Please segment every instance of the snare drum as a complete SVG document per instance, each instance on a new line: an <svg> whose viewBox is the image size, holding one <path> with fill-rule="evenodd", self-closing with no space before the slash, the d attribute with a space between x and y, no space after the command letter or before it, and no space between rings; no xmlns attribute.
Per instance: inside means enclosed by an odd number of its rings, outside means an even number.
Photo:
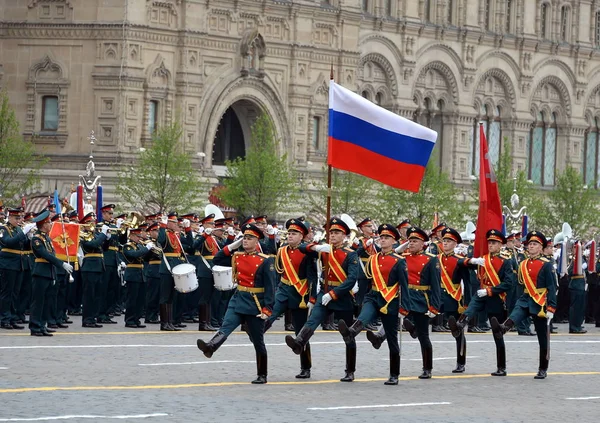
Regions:
<svg viewBox="0 0 600 423"><path fill-rule="evenodd" d="M172 268L172 273L175 285L176 290L181 293L188 293L193 291L198 288L198 281L196 275L196 269L194 265L188 263L184 263L176 266Z"/></svg>
<svg viewBox="0 0 600 423"><path fill-rule="evenodd" d="M223 291L228 291L233 289L234 285L232 275L232 267L220 266L217 265L212 268L214 279L214 285L216 290Z"/></svg>

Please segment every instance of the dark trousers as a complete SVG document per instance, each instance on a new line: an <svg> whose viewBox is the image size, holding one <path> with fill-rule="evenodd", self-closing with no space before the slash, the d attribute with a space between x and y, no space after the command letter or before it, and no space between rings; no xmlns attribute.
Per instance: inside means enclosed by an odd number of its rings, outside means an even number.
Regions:
<svg viewBox="0 0 600 423"><path fill-rule="evenodd" d="M143 287L143 282L127 282L128 292L125 316L125 324L136 325L141 323L140 321L143 311L145 300L145 295Z"/></svg>
<svg viewBox="0 0 600 423"><path fill-rule="evenodd" d="M120 284L116 267L106 266L104 272L102 273L103 277L101 282L96 288L97 313L97 317L100 321L109 319L110 306L109 301L113 301L116 295L115 286L114 288L115 281L112 279L116 278L119 286Z"/></svg>
<svg viewBox="0 0 600 423"><path fill-rule="evenodd" d="M211 300L211 310L210 308L211 315L210 322L213 327L219 327L222 325L225 314L228 307L229 302L235 292L233 289L228 291L224 291L214 290Z"/></svg>
<svg viewBox="0 0 600 423"><path fill-rule="evenodd" d="M557 303L556 312L553 320L558 323L568 319L569 315L570 302L569 281L568 274L559 279L559 284L557 296Z"/></svg>
<svg viewBox="0 0 600 423"><path fill-rule="evenodd" d="M47 290L47 296L45 302L47 305L48 312L45 317L46 317L46 323L52 325L58 324L57 296L59 284L58 280L55 280L55 283L50 285Z"/></svg>
<svg viewBox="0 0 600 423"><path fill-rule="evenodd" d="M429 335L429 317L425 314L418 312L414 312L410 311L408 318L412 321L416 328L417 334L418 339L422 350L428 350L432 351L432 344Z"/></svg>
<svg viewBox="0 0 600 423"><path fill-rule="evenodd" d="M202 305L209 304L214 291L214 282L213 278L204 278L200 277L202 278L198 278L200 295L199 298L199 304Z"/></svg>
<svg viewBox="0 0 600 423"><path fill-rule="evenodd" d="M83 287L82 298L83 309L82 310L82 324L94 324L98 315L97 304L97 299L98 297L96 291L98 288L103 286L103 274L96 272L88 272L82 271L81 274Z"/></svg>
<svg viewBox="0 0 600 423"><path fill-rule="evenodd" d="M120 309L120 305L122 289L121 279L118 273L117 267L110 266L106 265L106 273L110 275L107 280L106 314L115 312Z"/></svg>
<svg viewBox="0 0 600 423"><path fill-rule="evenodd" d="M70 313L81 309L82 305L83 287L83 283L82 278L81 271L76 271L72 274L74 281L68 285L67 290L67 308Z"/></svg>
<svg viewBox="0 0 600 423"><path fill-rule="evenodd" d="M353 325L354 317L353 309L349 310L331 310L327 307L322 305L319 301L317 301L305 325L314 331L317 329L320 324L325 321L328 316L333 313L335 320L343 319L349 326ZM322 298L319 296L319 300Z"/></svg>
<svg viewBox="0 0 600 423"><path fill-rule="evenodd" d="M585 315L585 300L586 294L585 290L581 289L576 289L570 288L570 299L569 322L569 331L578 331L582 330L582 325L584 321Z"/></svg>
<svg viewBox="0 0 600 423"><path fill-rule="evenodd" d="M264 321L258 317L251 315L240 314L235 312L232 308L228 308L224 318L223 324L218 332L224 333L226 337L227 337L243 323L246 323L250 340L253 344L257 354L266 355L267 351L264 341Z"/></svg>
<svg viewBox="0 0 600 423"><path fill-rule="evenodd" d="M596 326L600 328L600 285L591 286L591 284L588 288L588 302L590 321L595 321Z"/></svg>
<svg viewBox="0 0 600 423"><path fill-rule="evenodd" d="M381 313L375 303L367 301L363 305L360 313L357 319L359 321L365 326L376 321L378 317L380 317L384 328L387 342L390 353L400 353L400 350L398 342L398 327L397 300L396 303L396 307L389 307L390 311L386 314Z"/></svg>
<svg viewBox="0 0 600 423"><path fill-rule="evenodd" d="M455 339L456 343L457 359L457 363L464 365L466 364L466 338L462 330L461 336ZM444 312L444 316L448 319L451 315L457 320L459 320L460 315L458 311L453 311L451 312Z"/></svg>
<svg viewBox="0 0 600 423"><path fill-rule="evenodd" d="M0 323L3 325L8 325L16 323L17 317L16 311L18 298L23 276L23 271L0 269Z"/></svg>
<svg viewBox="0 0 600 423"><path fill-rule="evenodd" d="M173 323L182 323L184 309L186 302L187 296L192 293L183 293L176 291L174 295L173 306Z"/></svg>
<svg viewBox="0 0 600 423"><path fill-rule="evenodd" d="M52 292L51 287L55 286L53 279L38 276L34 276L32 280L32 299L30 313L30 318L29 327L32 333L37 332L42 332L46 331L46 325L50 309L52 298Z"/></svg>
<svg viewBox="0 0 600 423"><path fill-rule="evenodd" d="M548 331L547 320L544 316L543 318L536 315L532 316L534 325L537 335L538 342L541 349L547 349L549 344ZM531 317L528 308L516 306L509 318L511 320L516 324L527 317Z"/></svg>
<svg viewBox="0 0 600 423"><path fill-rule="evenodd" d="M58 289L57 296L56 304L57 314L57 318L59 323L63 323L67 321L66 307L67 289L68 291L69 279L70 279L68 273L57 280Z"/></svg>
<svg viewBox="0 0 600 423"><path fill-rule="evenodd" d="M16 313L19 320L25 320L25 315L28 310L30 310L30 306L32 299L32 277L31 270L24 270L23 273L23 277L20 290L18 296L18 300Z"/></svg>
<svg viewBox="0 0 600 423"><path fill-rule="evenodd" d="M145 305L146 320L158 320L159 304L159 298L160 278L156 277L148 277L146 281L146 307Z"/></svg>
<svg viewBox="0 0 600 423"><path fill-rule="evenodd" d="M176 292L174 286L174 280L171 274L160 274L159 299L159 304L172 304L175 297Z"/></svg>

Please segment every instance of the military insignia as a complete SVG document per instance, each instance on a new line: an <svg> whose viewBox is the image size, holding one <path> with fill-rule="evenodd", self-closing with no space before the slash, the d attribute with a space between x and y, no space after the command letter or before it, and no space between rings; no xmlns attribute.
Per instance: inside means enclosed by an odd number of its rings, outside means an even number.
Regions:
<svg viewBox="0 0 600 423"><path fill-rule="evenodd" d="M55 237L52 241L66 250L69 246L73 245L76 243L66 234Z"/></svg>
<svg viewBox="0 0 600 423"><path fill-rule="evenodd" d="M39 240L35 240L34 243L34 244L36 247L40 247L41 246L41 242Z"/></svg>
<svg viewBox="0 0 600 423"><path fill-rule="evenodd" d="M269 270L272 272L273 272L275 271L274 264L270 264Z"/></svg>
<svg viewBox="0 0 600 423"><path fill-rule="evenodd" d="M250 224L246 225L247 230L248 229L251 228Z"/></svg>
<svg viewBox="0 0 600 423"><path fill-rule="evenodd" d="M353 264L358 264L358 260L356 258L353 262Z"/></svg>

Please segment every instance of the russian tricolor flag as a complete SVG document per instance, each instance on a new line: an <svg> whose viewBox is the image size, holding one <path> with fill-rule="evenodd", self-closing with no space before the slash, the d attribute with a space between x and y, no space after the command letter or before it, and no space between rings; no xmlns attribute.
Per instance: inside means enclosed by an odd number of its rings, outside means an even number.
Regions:
<svg viewBox="0 0 600 423"><path fill-rule="evenodd" d="M330 80L329 101L329 131L328 164L333 167L362 175L399 189L418 192L429 159L437 138L437 132L408 120L374 104L357 94Z"/></svg>

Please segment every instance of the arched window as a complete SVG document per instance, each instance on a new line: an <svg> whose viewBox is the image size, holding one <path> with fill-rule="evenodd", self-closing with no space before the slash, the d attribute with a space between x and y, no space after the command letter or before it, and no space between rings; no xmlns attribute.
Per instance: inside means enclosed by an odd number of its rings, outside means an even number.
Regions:
<svg viewBox="0 0 600 423"><path fill-rule="evenodd" d="M390 0L385 0L385 15L389 17L392 15L392 1Z"/></svg>
<svg viewBox="0 0 600 423"><path fill-rule="evenodd" d="M378 92L376 95L375 99L375 103L380 106L384 105L383 104L383 96L381 92Z"/></svg>
<svg viewBox="0 0 600 423"><path fill-rule="evenodd" d="M548 3L543 3L541 7L540 18L540 33L543 39L550 39L548 32L550 27L550 21L549 23L550 15L550 7Z"/></svg>
<svg viewBox="0 0 600 423"><path fill-rule="evenodd" d="M367 92L366 90L361 93L362 97L368 100L370 100L370 96L368 92L368 90Z"/></svg>
<svg viewBox="0 0 600 423"><path fill-rule="evenodd" d="M569 36L570 28L570 8L564 5L561 9L561 15L560 38L562 42L568 42L570 38Z"/></svg>
<svg viewBox="0 0 600 423"><path fill-rule="evenodd" d="M491 0L484 0L484 20L485 30L490 31L491 31L492 19L492 4Z"/></svg>
<svg viewBox="0 0 600 423"><path fill-rule="evenodd" d="M42 113L41 132L50 132L57 131L59 123L59 108L58 106L59 102L58 96L43 96L42 101Z"/></svg>
<svg viewBox="0 0 600 423"><path fill-rule="evenodd" d="M596 47L600 47L600 11L597 11L595 15L595 45Z"/></svg>
<svg viewBox="0 0 600 423"><path fill-rule="evenodd" d="M424 8L423 13L423 17L425 22L431 22L431 0L424 0L423 5Z"/></svg>
<svg viewBox="0 0 600 423"><path fill-rule="evenodd" d="M444 138L443 136L444 132L444 102L440 99L437 104L437 107L433 114L431 118L430 128L437 132L438 136L434 149L432 153L437 161L440 171L442 170L443 166L443 160Z"/></svg>
<svg viewBox="0 0 600 423"><path fill-rule="evenodd" d="M597 181L598 175L599 153L600 153L598 144L599 126L600 123L598 117L592 119L590 126L586 132L583 155L583 167L582 172L584 180L584 183L590 186L593 184L597 188L598 186Z"/></svg>
<svg viewBox="0 0 600 423"><path fill-rule="evenodd" d="M475 119L473 129L473 138L474 142L472 146L472 174L477 176L479 172L479 167L480 159L479 154L480 148L480 124L483 124L484 131L488 148L489 155L492 165L496 165L499 159L501 151L502 128L501 127L501 109L498 107L491 109L485 104L480 110L480 115L479 119Z"/></svg>
<svg viewBox="0 0 600 423"><path fill-rule="evenodd" d="M557 134L557 118L555 113L550 114L550 119L546 119L542 113L538 112L534 121L530 132L529 155L529 178L536 184L544 186L553 186L555 177L556 154Z"/></svg>
<svg viewBox="0 0 600 423"><path fill-rule="evenodd" d="M512 22L513 4L513 0L506 0L506 6L505 27L505 32L507 33L511 33L512 31Z"/></svg>
<svg viewBox="0 0 600 423"><path fill-rule="evenodd" d="M456 25L454 21L454 1L452 0L448 0L447 3L447 24L450 25Z"/></svg>
<svg viewBox="0 0 600 423"><path fill-rule="evenodd" d="M362 8L363 12L369 12L369 0L362 0Z"/></svg>

